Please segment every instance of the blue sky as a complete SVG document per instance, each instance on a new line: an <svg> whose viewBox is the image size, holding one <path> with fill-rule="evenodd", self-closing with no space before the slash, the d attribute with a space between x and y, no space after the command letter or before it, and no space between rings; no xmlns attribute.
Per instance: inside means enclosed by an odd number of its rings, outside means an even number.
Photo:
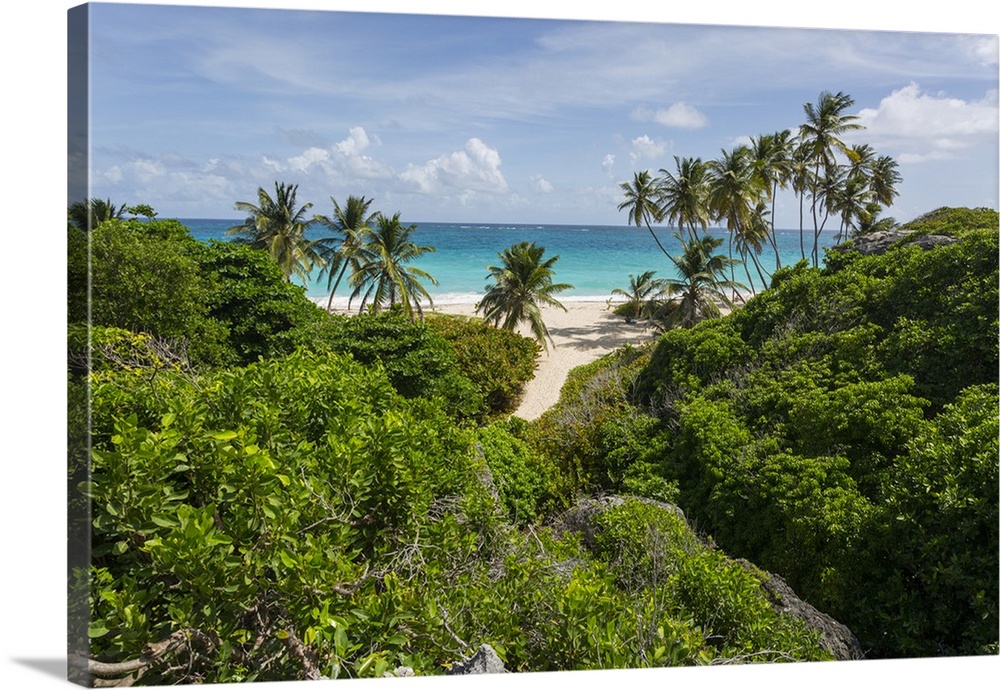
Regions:
<svg viewBox="0 0 1000 690"><path fill-rule="evenodd" d="M299 184L299 197L324 214L350 194L372 197L380 210L401 213L406 220L624 224L619 183L641 169L673 168L673 155L713 158L747 138L802 124L804 102L815 102L822 90L847 92L866 129L848 138L897 159L903 182L891 215L903 221L942 205L997 206L997 37L993 35L719 26L651 22L412 15L408 14L101 4L91 5L91 94L92 195L120 202L151 204L164 217L236 217L234 201L255 199L257 186L273 189L274 180ZM790 192L781 195L776 213L779 226L797 226L797 202Z"/></svg>

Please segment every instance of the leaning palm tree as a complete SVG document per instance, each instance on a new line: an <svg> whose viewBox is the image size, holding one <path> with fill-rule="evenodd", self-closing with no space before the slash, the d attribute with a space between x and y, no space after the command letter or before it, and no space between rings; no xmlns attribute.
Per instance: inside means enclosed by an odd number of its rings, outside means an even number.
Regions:
<svg viewBox="0 0 1000 690"><path fill-rule="evenodd" d="M275 195L273 199L263 188L258 187L258 201L256 205L241 201L235 203L235 209L249 214L244 223L227 229L227 234L238 236L236 241L268 252L280 267L288 282L293 273L306 284L313 266L322 265L322 260L313 243L305 237L305 230L315 221L306 218L306 212L312 207L311 202L297 208L296 194L298 186L275 182Z"/></svg>
<svg viewBox="0 0 1000 690"><path fill-rule="evenodd" d="M552 340L541 316L541 306L565 307L553 296L574 286L564 283L553 283L553 264L560 258L556 256L543 260L544 249L533 242L521 242L508 247L498 254L502 264L488 267L493 284L488 286L486 294L476 306L476 313L482 312L484 320L491 325L512 330L525 321L533 337L548 351L546 339Z"/></svg>
<svg viewBox="0 0 1000 690"><path fill-rule="evenodd" d="M638 276L629 275L630 286L627 290L616 288L612 290L612 295L626 297L626 320L630 322L640 318L648 317L654 306L652 298L662 290L664 283L663 279L654 279L655 271L647 271Z"/></svg>
<svg viewBox="0 0 1000 690"><path fill-rule="evenodd" d="M663 308L654 317L661 329L666 330L676 327L690 327L703 320L721 316L720 304L733 309L733 303L726 294L727 290L745 290L743 284L724 278L734 260L714 252L723 242L722 238L706 236L697 240L685 238L675 233L676 237L681 244L682 255L670 258L680 277L664 280L664 296L676 299L664 303Z"/></svg>
<svg viewBox="0 0 1000 690"><path fill-rule="evenodd" d="M877 202L884 207L890 207L898 193L897 186L902 179L898 171L898 163L888 155L876 158L871 165L869 179L870 188Z"/></svg>
<svg viewBox="0 0 1000 690"><path fill-rule="evenodd" d="M647 170L634 173L633 183L623 182L619 184L626 198L617 206L619 211L626 210L628 214L628 225L634 224L637 228L645 226L662 252L669 257L670 255L659 240L651 226L652 221L659 222L663 221L663 213L659 203L660 191L656 181Z"/></svg>
<svg viewBox="0 0 1000 690"><path fill-rule="evenodd" d="M708 168L701 158L679 157L674 155L676 174L661 168L659 172L662 176L658 185L658 198L664 218L671 223L675 223L682 234L686 225L693 238L698 239L696 227L700 225L702 229L706 230L710 219L707 204L709 185Z"/></svg>
<svg viewBox="0 0 1000 690"><path fill-rule="evenodd" d="M343 208L331 197L334 208L333 218L323 215L315 215L314 220L333 234L317 240L316 245L324 264L318 279L327 278L327 289L330 293L327 310L331 309L334 295L344 276L353 274L361 268L360 259L364 241L364 233L370 227L376 214L369 214L368 209L374 200L363 197L349 196Z"/></svg>
<svg viewBox="0 0 1000 690"><path fill-rule="evenodd" d="M369 305L375 313L398 306L408 317L423 316L422 299L433 307L433 299L420 281L425 280L436 286L438 282L430 273L408 264L426 253L435 251L434 247L417 245L411 239L417 225L404 226L400 221L400 212L390 217L378 212L374 218L374 227L362 228L359 233L363 243L357 257L357 268L348 280L354 289L349 300L349 307L355 298L361 297L360 312Z"/></svg>

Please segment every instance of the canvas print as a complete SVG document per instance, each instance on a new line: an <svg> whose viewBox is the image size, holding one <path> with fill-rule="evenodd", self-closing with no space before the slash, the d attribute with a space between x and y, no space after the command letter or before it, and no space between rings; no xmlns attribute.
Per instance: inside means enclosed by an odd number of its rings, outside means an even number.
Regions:
<svg viewBox="0 0 1000 690"><path fill-rule="evenodd" d="M68 358L69 678L96 687L650 668L983 656L998 655L998 36L987 35L94 3L69 10Z"/></svg>

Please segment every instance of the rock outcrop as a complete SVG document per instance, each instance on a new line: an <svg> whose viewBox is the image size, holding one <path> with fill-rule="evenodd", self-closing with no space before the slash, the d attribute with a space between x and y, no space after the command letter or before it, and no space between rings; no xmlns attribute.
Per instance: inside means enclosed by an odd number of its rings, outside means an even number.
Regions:
<svg viewBox="0 0 1000 690"><path fill-rule="evenodd" d="M863 255L884 254L889 248L898 243L912 244L925 249L951 244L957 241L955 238L943 235L923 234L916 234L911 232L894 230L869 233L856 238L850 242L835 246L834 250L845 251L856 251Z"/></svg>
<svg viewBox="0 0 1000 690"><path fill-rule="evenodd" d="M488 644L482 644L471 657L454 664L446 671L446 675L462 675L507 673L505 666L493 648Z"/></svg>
<svg viewBox="0 0 1000 690"><path fill-rule="evenodd" d="M864 651L856 637L848 627L799 598L792 589L780 576L763 571L744 560L737 561L759 577L773 609L800 619L811 629L818 631L821 637L820 644L838 660L859 660L864 658Z"/></svg>
<svg viewBox="0 0 1000 690"><path fill-rule="evenodd" d="M858 640L849 628L801 599L795 593L780 576L762 570L744 560L736 561L756 575L773 608L777 611L800 619L811 629L818 631L821 637L821 646L832 654L838 660L856 660L864 658L864 653ZM683 511L674 505L643 498L610 495L597 498L584 498L579 501L559 518L553 526L556 532L573 532L581 534L583 543L589 548L593 548L597 529L596 518L603 512L614 508L629 500L638 500L673 512L685 520Z"/></svg>

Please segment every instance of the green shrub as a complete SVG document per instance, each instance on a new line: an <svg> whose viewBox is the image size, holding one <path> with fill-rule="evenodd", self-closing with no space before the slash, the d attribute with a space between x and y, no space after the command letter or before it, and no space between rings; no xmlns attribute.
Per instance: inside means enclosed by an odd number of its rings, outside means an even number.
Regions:
<svg viewBox="0 0 1000 690"><path fill-rule="evenodd" d="M354 316L333 315L312 325L308 338L310 348L318 352L349 354L356 361L367 366L380 366L395 389L405 397L441 398L455 418L474 420L481 415L484 406L483 397L473 382L458 371L456 349L443 337L424 324L412 321L402 314L384 312L377 314L368 313Z"/></svg>
<svg viewBox="0 0 1000 690"><path fill-rule="evenodd" d="M426 323L433 331L446 339L455 349L457 370L474 384L482 396L486 407L484 413L487 418L495 418L509 414L516 409L520 401L524 385L534 377L536 358L541 349L540 345L535 341L508 330L491 327L480 320L441 315L430 315Z"/></svg>
<svg viewBox="0 0 1000 690"><path fill-rule="evenodd" d="M494 486L511 522L519 525L534 522L553 509L558 484L555 468L533 450L527 443L508 432L504 423L496 423L477 430L478 447L482 452L491 472Z"/></svg>
<svg viewBox="0 0 1000 690"><path fill-rule="evenodd" d="M107 660L137 658L146 644L161 640L178 630L198 631L190 656L192 674L203 680L247 679L272 680L302 677L309 667L286 641L291 637L305 645L319 670L328 675L372 673L376 651L408 649L392 612L378 611L393 599L375 595L418 558L425 540L452 534L449 550L455 559L476 551L477 527L491 512L475 507L490 500L478 480L469 437L430 404L398 398L383 375L342 358L301 353L282 359L196 378L165 372L153 381L126 370L96 374L93 387L94 447L91 480L82 486L93 506L92 647L94 656ZM333 604L357 590L356 611ZM169 681L173 672L162 670L143 681ZM373 621L381 616L391 629L373 631Z"/></svg>
<svg viewBox="0 0 1000 690"><path fill-rule="evenodd" d="M246 365L263 358L288 355L299 345L307 345L311 323L328 318L325 312L306 297L304 288L286 281L281 269L269 254L242 244L226 242L214 242L198 249L197 258L201 270L210 286L204 299L209 316L227 328L228 346L233 351L232 364Z"/></svg>

